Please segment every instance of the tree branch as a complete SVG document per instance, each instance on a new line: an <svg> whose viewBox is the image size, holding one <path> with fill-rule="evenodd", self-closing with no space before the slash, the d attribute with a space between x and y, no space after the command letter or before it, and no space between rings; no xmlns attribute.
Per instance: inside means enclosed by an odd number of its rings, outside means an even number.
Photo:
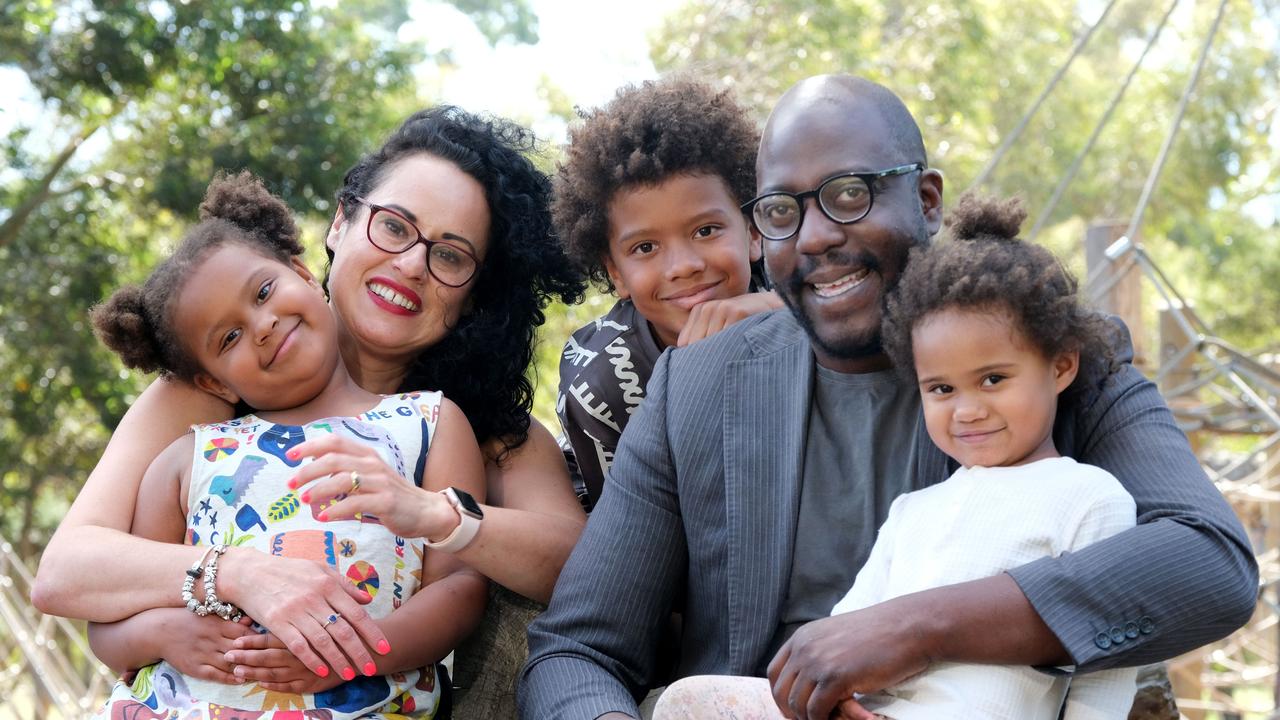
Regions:
<svg viewBox="0 0 1280 720"><path fill-rule="evenodd" d="M51 187L54 180L79 148L100 127L99 123L86 127L66 145L54 160L51 166L40 179L35 190L0 226L0 246L6 245L14 239L34 212L53 195Z"/></svg>

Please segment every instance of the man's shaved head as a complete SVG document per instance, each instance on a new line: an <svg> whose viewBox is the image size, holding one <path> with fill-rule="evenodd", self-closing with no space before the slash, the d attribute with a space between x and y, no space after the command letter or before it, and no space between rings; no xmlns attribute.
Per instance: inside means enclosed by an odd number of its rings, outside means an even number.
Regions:
<svg viewBox="0 0 1280 720"><path fill-rule="evenodd" d="M843 115L865 109L874 109L879 116L902 163L919 162L927 167L927 156L919 127L907 107L892 91L877 83L850 75L821 75L802 80L787 91L779 101L765 126L757 167L764 166L773 135L780 128L790 127L799 116L833 112Z"/></svg>

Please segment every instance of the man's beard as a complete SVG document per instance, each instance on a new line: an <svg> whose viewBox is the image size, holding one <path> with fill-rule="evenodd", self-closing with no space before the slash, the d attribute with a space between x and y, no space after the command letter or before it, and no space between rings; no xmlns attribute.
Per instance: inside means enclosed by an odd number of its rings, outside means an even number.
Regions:
<svg viewBox="0 0 1280 720"><path fill-rule="evenodd" d="M870 329L850 335L839 333L840 337L824 338L819 335L812 319L806 313L799 299L807 284L803 278L820 262L816 260L798 268L778 286L778 294L806 333L813 345L825 355L844 360L857 360L884 355L880 322ZM861 266L866 268L868 272L877 274L881 278L880 316L882 319L885 311L885 299L896 284L901 273L895 273L891 285L886 285L883 264L880 258L864 249L853 253L833 249L824 255L821 264L849 267ZM900 258L896 258L900 268L904 267L910 247L904 247Z"/></svg>
<svg viewBox="0 0 1280 720"><path fill-rule="evenodd" d="M794 275L786 283L786 289L779 287L779 296L803 329L813 345L825 355L846 360L855 360L883 355L882 336L879 323L869 331L827 340L819 335L813 322L795 298L805 283L798 279L798 275ZM884 296L880 300L882 318L884 311ZM879 268L870 272L880 273Z"/></svg>

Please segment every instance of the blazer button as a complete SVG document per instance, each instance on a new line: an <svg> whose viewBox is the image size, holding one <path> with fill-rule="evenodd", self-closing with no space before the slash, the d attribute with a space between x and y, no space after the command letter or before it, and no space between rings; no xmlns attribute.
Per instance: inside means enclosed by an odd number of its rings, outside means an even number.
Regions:
<svg viewBox="0 0 1280 720"><path fill-rule="evenodd" d="M1105 650L1109 649L1112 645L1112 641L1110 635L1106 632L1099 632L1095 637L1095 643L1100 649Z"/></svg>
<svg viewBox="0 0 1280 720"><path fill-rule="evenodd" d="M1110 638L1114 644L1120 644L1126 641L1125 631L1118 626L1113 626L1109 632Z"/></svg>
<svg viewBox="0 0 1280 720"><path fill-rule="evenodd" d="M1148 616L1143 616L1138 621L1139 630L1141 634L1151 634L1155 628L1155 622Z"/></svg>
<svg viewBox="0 0 1280 720"><path fill-rule="evenodd" d="M1134 639L1138 637L1140 633L1140 629L1138 623L1133 621L1129 621L1124 626L1124 633L1127 639Z"/></svg>

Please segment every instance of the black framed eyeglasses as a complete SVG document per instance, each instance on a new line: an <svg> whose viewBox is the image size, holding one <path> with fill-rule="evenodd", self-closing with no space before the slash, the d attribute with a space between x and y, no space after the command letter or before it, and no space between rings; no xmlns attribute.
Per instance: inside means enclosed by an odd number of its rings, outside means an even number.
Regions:
<svg viewBox="0 0 1280 720"><path fill-rule="evenodd" d="M820 210L831 221L841 224L852 224L864 218L871 211L875 196L875 182L883 178L925 170L923 163L912 163L877 172L865 173L844 173L827 178L814 189L800 193L774 192L762 195L742 205L741 209L750 216L752 223L764 238L775 241L787 240L797 234L802 224L807 197L815 197Z"/></svg>
<svg viewBox="0 0 1280 720"><path fill-rule="evenodd" d="M430 240L423 235L413 222L395 210L372 203L357 196L356 201L367 206L371 210L365 232L369 242L382 251L393 254L404 253L419 243L425 244L427 270L436 280L449 287L460 287L466 284L474 277L480 262L471 251L461 245L443 241Z"/></svg>

